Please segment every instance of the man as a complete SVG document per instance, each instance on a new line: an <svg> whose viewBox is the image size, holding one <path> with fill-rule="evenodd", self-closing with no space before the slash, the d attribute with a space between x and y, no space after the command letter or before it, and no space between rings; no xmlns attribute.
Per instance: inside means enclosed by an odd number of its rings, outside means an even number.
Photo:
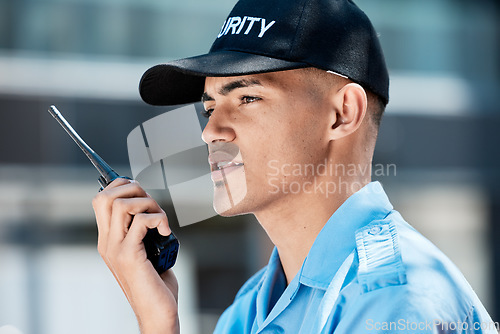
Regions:
<svg viewBox="0 0 500 334"><path fill-rule="evenodd" d="M388 101L388 74L376 33L365 14L349 0L243 0L238 2L226 21L208 54L156 66L145 72L140 85L141 95L146 102L156 105L169 105L194 102L202 98L209 121L203 132L203 140L208 144L214 184L214 207L223 216L253 213L276 247L267 266L248 280L219 321L215 331L219 333L390 333L495 332L488 314L462 275L444 255L402 219L392 207L379 183L370 181L370 167L381 115ZM99 232L99 251L125 293L137 317L143 333L179 333L177 310L177 283L171 270L159 277L146 257L142 240L148 228L157 227L161 234L169 235L168 220L161 208L136 182L118 178L93 201ZM355 171L346 172L345 166L356 166Z"/></svg>

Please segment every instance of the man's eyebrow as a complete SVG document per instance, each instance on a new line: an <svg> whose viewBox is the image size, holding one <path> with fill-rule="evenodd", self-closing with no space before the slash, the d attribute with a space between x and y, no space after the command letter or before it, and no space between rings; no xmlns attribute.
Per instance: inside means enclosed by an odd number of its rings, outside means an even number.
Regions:
<svg viewBox="0 0 500 334"><path fill-rule="evenodd" d="M239 88L243 88L257 85L262 86L262 85L259 80L255 79L239 79L241 80L237 80L230 82L222 87L219 91L219 94L224 96L228 94L232 91Z"/></svg>
<svg viewBox="0 0 500 334"><path fill-rule="evenodd" d="M210 96L207 92L202 93L201 102L214 101L214 98Z"/></svg>
<svg viewBox="0 0 500 334"><path fill-rule="evenodd" d="M255 79L240 79L228 83L221 88L218 93L221 95L225 96L234 90L240 88L242 88L259 85L257 86L262 86L261 82L259 80ZM212 101L215 99L206 92L205 91L202 95L201 101L204 102L208 101Z"/></svg>

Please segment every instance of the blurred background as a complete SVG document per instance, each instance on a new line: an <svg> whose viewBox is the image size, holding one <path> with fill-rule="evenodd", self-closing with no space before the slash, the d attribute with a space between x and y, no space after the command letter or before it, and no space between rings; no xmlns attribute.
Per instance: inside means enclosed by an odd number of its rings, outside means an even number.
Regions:
<svg viewBox="0 0 500 334"><path fill-rule="evenodd" d="M96 248L97 235L91 201L97 190L97 173L78 149L46 111L50 104L56 104L84 139L121 174L130 175L126 137L134 127L169 109L149 106L140 101L137 88L142 73L151 66L163 61L206 53L235 1L231 0L142 0L0 0L0 326L11 324L26 334L91 333L138 333L135 318L119 288L98 255ZM498 103L500 80L500 4L493 0L357 0L357 4L368 14L380 35L391 76L391 100L382 124L374 164L397 166L388 173L373 178L382 182L395 207L413 225L442 249L461 269L495 320L500 321L500 184L499 170L500 118ZM211 333L220 314L231 302L242 283L266 263L272 247L253 217L246 216L230 219L217 217L181 228L172 220L173 228L182 244L176 271L181 285L181 317L183 333ZM173 216L168 191L164 190L152 194Z"/></svg>

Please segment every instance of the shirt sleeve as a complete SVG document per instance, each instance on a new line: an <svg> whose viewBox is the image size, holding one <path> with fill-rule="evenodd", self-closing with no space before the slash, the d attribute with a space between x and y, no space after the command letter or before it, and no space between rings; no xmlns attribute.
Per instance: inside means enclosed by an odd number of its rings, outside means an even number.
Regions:
<svg viewBox="0 0 500 334"><path fill-rule="evenodd" d="M336 309L329 319L329 323L324 329L324 333L346 334L353 333L374 333L403 334L407 333L436 334L443 333L450 334L455 333L496 334L495 325L487 313L481 309L477 309L472 305L467 312L460 312L452 307L441 307L446 304L437 306L431 300L426 298L425 293L416 293L404 285L399 285L371 291L367 293L362 293L354 300ZM338 323L334 319L339 319Z"/></svg>

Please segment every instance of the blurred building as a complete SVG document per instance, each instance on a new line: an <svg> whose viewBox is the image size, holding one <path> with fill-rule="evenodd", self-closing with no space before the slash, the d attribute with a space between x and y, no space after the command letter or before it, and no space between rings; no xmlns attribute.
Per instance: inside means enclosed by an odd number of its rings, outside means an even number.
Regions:
<svg viewBox="0 0 500 334"><path fill-rule="evenodd" d="M108 0L0 0L0 220L0 327L11 323L23 332L36 334L138 332L134 316L121 292L96 252L97 233L90 201L97 190L97 174L80 151L46 112L49 104L56 104L84 139L121 174L130 175L126 139L133 127L169 109L149 106L140 101L137 88L140 76L150 66L168 60L206 52L235 1L167 0L124 1ZM499 161L500 121L497 99L500 85L500 6L495 0L357 0L358 5L367 12L379 33L391 74L391 101L382 125L374 163L381 172L373 177L382 181L395 206L407 220L435 243L457 264L488 308L494 320L500 320L500 290L496 284L500 279L500 195ZM187 227L172 226L183 245L176 269L181 286L182 326L185 333L211 333L219 315L231 302L237 290L250 275L265 264L272 246L252 216L230 219L213 218ZM174 217L168 191L156 191L154 195Z"/></svg>

